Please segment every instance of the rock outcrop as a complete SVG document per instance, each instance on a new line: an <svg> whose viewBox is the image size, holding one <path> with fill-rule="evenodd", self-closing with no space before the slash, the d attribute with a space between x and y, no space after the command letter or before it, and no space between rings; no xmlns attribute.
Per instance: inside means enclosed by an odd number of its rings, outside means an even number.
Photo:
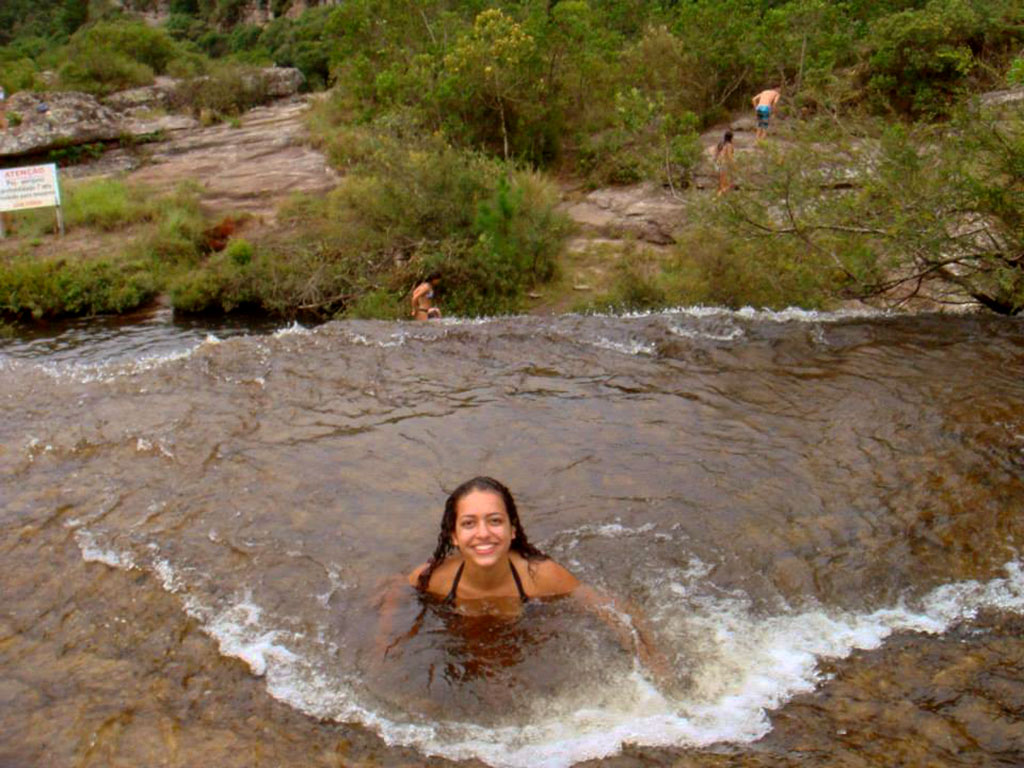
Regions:
<svg viewBox="0 0 1024 768"><path fill-rule="evenodd" d="M981 103L987 106L997 106L1015 104L1024 102L1024 88L1016 88L1012 89L996 91L983 94L979 99Z"/></svg>
<svg viewBox="0 0 1024 768"><path fill-rule="evenodd" d="M166 140L143 145L132 152L119 150L106 154L104 161L115 162L120 155L126 162L119 170L130 171L126 178L131 183L158 189L170 189L182 181L197 181L201 189L200 196L204 209L214 214L229 215L248 213L272 223L281 204L295 193L325 195L339 183L339 176L328 164L322 154L309 145L304 118L311 96L303 99L285 100L251 110L242 116L238 128L224 123L170 134Z"/></svg>
<svg viewBox="0 0 1024 768"><path fill-rule="evenodd" d="M239 4L237 9L238 19L241 23L263 25L278 16L297 17L306 10L313 7L339 5L343 0L290 0L284 3L271 3L266 0L249 0ZM147 0L143 3L138 0L113 0L114 4L125 10L141 15L149 23L155 25L164 23L170 15L172 4L170 0ZM281 10L275 14L275 6Z"/></svg>
<svg viewBox="0 0 1024 768"><path fill-rule="evenodd" d="M9 99L6 111L9 127L0 133L0 157L10 157L33 154L68 146L115 140L123 133L123 121L121 115L113 109L100 103L91 95L74 92L47 93L17 92Z"/></svg>
<svg viewBox="0 0 1024 768"><path fill-rule="evenodd" d="M173 106L177 85L175 80L168 78L158 78L157 82L153 85L116 92L102 99L102 103L122 113L131 114L141 110L152 110L169 109Z"/></svg>
<svg viewBox="0 0 1024 768"><path fill-rule="evenodd" d="M633 239L656 245L668 245L675 242L671 232L684 222L685 204L680 198L672 195L670 191L651 183L596 190L564 207L566 214L583 229L604 238L619 239Z"/></svg>
<svg viewBox="0 0 1024 768"><path fill-rule="evenodd" d="M197 122L190 116L169 112L175 101L177 82L169 78L161 78L154 85L111 94L101 101L88 94L73 92L18 92L8 99L7 114L9 127L0 133L0 158L36 155L60 148L90 143L115 141L127 137L140 137L156 133L196 128ZM296 95L304 81L302 73L296 68L274 68L262 69L249 77L258 80L251 85L269 99L280 99Z"/></svg>
<svg viewBox="0 0 1024 768"><path fill-rule="evenodd" d="M257 73L244 77L245 85L264 94L269 98L284 98L297 94L306 79L299 69L288 67L272 67L262 69Z"/></svg>

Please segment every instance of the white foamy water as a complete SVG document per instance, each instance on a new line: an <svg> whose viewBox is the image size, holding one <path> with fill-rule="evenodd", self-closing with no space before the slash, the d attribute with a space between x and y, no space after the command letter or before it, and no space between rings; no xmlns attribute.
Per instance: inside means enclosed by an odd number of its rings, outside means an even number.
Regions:
<svg viewBox="0 0 1024 768"><path fill-rule="evenodd" d="M941 633L985 608L1024 613L1024 566L1017 560L1005 564L1005 576L985 582L965 581L940 586L917 600L863 613L814 608L768 616L755 615L742 594L695 598L689 611L678 611L661 633L702 639L691 651L691 686L680 697L664 693L636 670L615 681L608 690L590 691L586 707L555 700L539 706L527 726L485 727L467 722L402 722L384 716L359 700L356 681L330 673L329 653L322 660L301 651L303 637L284 628L246 593L218 609L208 605L192 591L182 573L151 545L152 560L142 567L133 554L102 545L85 529L74 533L84 560L126 570L148 566L166 590L178 596L185 610L217 644L221 654L243 660L255 675L264 677L269 695L316 718L360 723L378 732L388 744L414 747L425 754L457 759L479 759L497 768L565 768L577 762L616 754L625 742L648 746L704 746L716 743L743 743L757 740L771 730L767 712L784 704L795 695L813 690L821 681L820 660L845 658L857 649L877 649L894 631ZM687 592L691 584L665 583L657 600L668 605ZM685 581L704 578L708 569L697 562L675 575ZM625 528L606 524L580 534L606 536L624 535Z"/></svg>
<svg viewBox="0 0 1024 768"><path fill-rule="evenodd" d="M55 380L68 380L80 383L109 382L121 377L138 375L176 362L189 359L201 349L216 346L221 340L211 335L201 342L190 347L166 353L142 356L127 362L120 361L96 363L45 363L38 366L40 370Z"/></svg>
<svg viewBox="0 0 1024 768"><path fill-rule="evenodd" d="M671 316L683 316L697 319L712 318L736 318L748 321L782 323L794 322L817 323L841 322L856 319L867 319L893 317L893 312L869 308L847 309L828 311L809 310L796 307L791 307L781 310L759 309L748 306L737 310L719 306L692 305L653 310L641 310L622 313L588 313L587 316L624 319Z"/></svg>

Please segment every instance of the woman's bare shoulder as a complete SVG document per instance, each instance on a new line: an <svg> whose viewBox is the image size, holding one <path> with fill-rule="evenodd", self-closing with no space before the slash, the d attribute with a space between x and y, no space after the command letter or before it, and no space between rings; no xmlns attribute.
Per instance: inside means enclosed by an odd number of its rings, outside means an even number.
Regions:
<svg viewBox="0 0 1024 768"><path fill-rule="evenodd" d="M428 592L435 594L447 594L454 579L454 573L461 561L461 557L449 557L445 561L435 568L431 574L427 589ZM408 577L409 584L418 589L420 576L428 567L430 563L423 563L411 572Z"/></svg>
<svg viewBox="0 0 1024 768"><path fill-rule="evenodd" d="M567 594L576 589L580 584L579 580L565 568L552 559L528 561L528 570L532 583L532 596L551 596Z"/></svg>

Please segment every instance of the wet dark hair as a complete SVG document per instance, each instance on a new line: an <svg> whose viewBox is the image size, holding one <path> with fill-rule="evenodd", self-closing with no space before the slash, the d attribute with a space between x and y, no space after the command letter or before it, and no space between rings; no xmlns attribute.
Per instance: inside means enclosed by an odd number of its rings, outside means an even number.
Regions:
<svg viewBox="0 0 1024 768"><path fill-rule="evenodd" d="M520 521L515 502L508 488L497 480L486 476L479 476L466 481L453 490L446 501L436 547L426 567L418 577L417 588L426 592L433 571L443 562L453 550L452 537L455 528L457 505L462 498L473 491L482 491L495 493L501 497L515 535L509 548L529 560L545 560L549 558L530 543Z"/></svg>
<svg viewBox="0 0 1024 768"><path fill-rule="evenodd" d="M720 152L724 147L727 143L731 143L733 139L733 132L730 130L726 130L724 134L722 139L717 145L717 151Z"/></svg>
<svg viewBox="0 0 1024 768"><path fill-rule="evenodd" d="M440 272L434 271L427 275L424 282L431 282L434 280L440 280L442 276Z"/></svg>

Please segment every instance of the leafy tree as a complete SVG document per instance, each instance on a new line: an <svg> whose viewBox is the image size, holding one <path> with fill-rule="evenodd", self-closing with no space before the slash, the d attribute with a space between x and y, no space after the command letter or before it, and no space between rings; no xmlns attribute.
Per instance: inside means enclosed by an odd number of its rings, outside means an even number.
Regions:
<svg viewBox="0 0 1024 768"><path fill-rule="evenodd" d="M538 60L535 40L521 25L498 9L490 9L478 15L470 32L460 37L451 53L444 58L444 65L448 78L446 100L459 111L463 121L482 138L491 133L489 122L497 121L504 159L510 158L510 136L543 85L536 77Z"/></svg>
<svg viewBox="0 0 1024 768"><path fill-rule="evenodd" d="M849 33L850 19L845 13L842 5L818 0L795 0L766 10L758 31L756 71L763 77L776 84L791 83L789 95L799 98L804 88L810 85L812 89L826 81L836 68L851 63L855 56L854 39Z"/></svg>
<svg viewBox="0 0 1024 768"><path fill-rule="evenodd" d="M61 9L59 19L64 32L69 35L73 34L89 20L89 4L88 0L65 0Z"/></svg>
<svg viewBox="0 0 1024 768"><path fill-rule="evenodd" d="M999 313L1016 314L1024 310L1024 112L1019 108L1008 120L987 112L964 112L947 126L916 126L912 133L900 125L888 127L875 145L809 144L765 159L754 178L761 179L757 189L733 195L727 208L732 232L742 239L760 240L759 252L799 249L834 273L848 295L898 302L923 294L954 303L974 302Z"/></svg>
<svg viewBox="0 0 1024 768"><path fill-rule="evenodd" d="M691 109L711 119L720 119L723 110L759 85L758 36L762 7L758 0L695 0L677 6L672 16L670 29L679 42L679 87L689 94Z"/></svg>
<svg viewBox="0 0 1024 768"><path fill-rule="evenodd" d="M969 42L979 31L979 18L973 7L964 0L934 0L922 9L905 11L878 19L872 26L868 42L870 49L868 87L877 97L900 111L920 115L932 115L946 112L974 66L974 61Z"/></svg>

